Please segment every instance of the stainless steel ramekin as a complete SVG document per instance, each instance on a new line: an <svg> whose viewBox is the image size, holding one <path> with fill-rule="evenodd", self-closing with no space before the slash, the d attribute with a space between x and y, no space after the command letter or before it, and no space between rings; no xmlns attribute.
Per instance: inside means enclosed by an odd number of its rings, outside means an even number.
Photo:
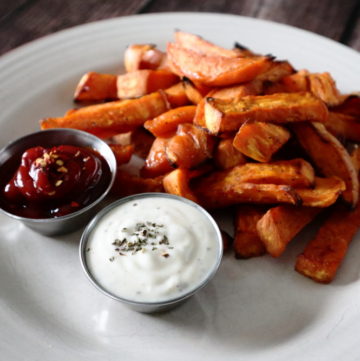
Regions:
<svg viewBox="0 0 360 361"><path fill-rule="evenodd" d="M14 157L18 157L19 161L23 152L32 147L38 146L49 147L64 145L72 145L82 147L89 147L95 150L103 156L109 167L111 173L111 177L108 185L102 195L89 205L77 211L61 217L37 219L18 216L4 210L0 208L1 211L10 217L20 221L30 228L44 235L51 235L68 233L86 224L96 211L99 204L108 193L111 188L115 178L116 172L116 159L110 147L103 141L97 137L88 133L79 130L62 128L64 129L54 129L36 132L17 139L6 146L0 151L0 174L7 172L6 165L8 161Z"/></svg>
<svg viewBox="0 0 360 361"><path fill-rule="evenodd" d="M162 312L170 309L181 304L196 293L208 283L213 277L217 271L221 262L223 251L223 247L221 234L218 225L209 213L197 204L187 199L173 195L164 193L143 193L135 195L129 196L116 201L109 205L97 214L88 225L84 231L80 243L79 254L82 267L89 281L101 292L107 296L122 303L132 309L139 312L147 313ZM208 270L206 278L200 283L196 285L186 293L174 298L170 298L159 302L140 302L129 299L122 298L106 289L99 283L91 273L86 262L86 255L87 243L92 232L102 218L115 208L125 203L149 197L158 197L174 199L185 203L193 207L206 217L209 221L209 225L215 230L216 238L215 242L218 244L218 252L215 264Z"/></svg>

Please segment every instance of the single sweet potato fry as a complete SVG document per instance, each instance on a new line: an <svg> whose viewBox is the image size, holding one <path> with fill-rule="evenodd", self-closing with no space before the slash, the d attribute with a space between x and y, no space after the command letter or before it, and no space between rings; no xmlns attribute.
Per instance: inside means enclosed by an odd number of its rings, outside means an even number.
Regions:
<svg viewBox="0 0 360 361"><path fill-rule="evenodd" d="M276 161L269 163L247 163L243 165L235 167L232 172L240 182L262 184L271 184L286 185L299 188L313 186L315 178L314 170L311 164L302 159L297 159Z"/></svg>
<svg viewBox="0 0 360 361"><path fill-rule="evenodd" d="M137 70L146 69L156 69L164 63L165 53L157 49L155 45L151 44L133 44L128 47L125 51L124 58L124 62L125 68L127 72L132 72Z"/></svg>
<svg viewBox="0 0 360 361"><path fill-rule="evenodd" d="M206 86L201 85L195 86L193 82L189 79L185 77L184 79L183 77L183 82L184 90L188 99L194 104L198 104L203 98L205 96L213 89Z"/></svg>
<svg viewBox="0 0 360 361"><path fill-rule="evenodd" d="M287 245L306 225L312 221L321 210L321 208L307 207L299 207L287 205L282 205L269 209L257 223L256 227L259 237L265 246L268 253L274 257L279 257L285 250Z"/></svg>
<svg viewBox="0 0 360 361"><path fill-rule="evenodd" d="M120 133L131 131L142 125L147 120L155 117L168 110L168 104L166 98L162 92L156 92L137 99L110 102L103 104L88 106L80 109L64 117L56 118L48 118L41 121L41 129L60 128L73 128L83 130L105 138Z"/></svg>
<svg viewBox="0 0 360 361"><path fill-rule="evenodd" d="M175 108L189 104L189 100L186 95L182 82L180 82L164 90L164 92L171 106Z"/></svg>
<svg viewBox="0 0 360 361"><path fill-rule="evenodd" d="M117 84L116 86L117 77L116 75L108 74L103 74L95 72L88 72L82 76L76 88L74 95L74 102L86 102L97 101L112 100L117 99Z"/></svg>
<svg viewBox="0 0 360 361"><path fill-rule="evenodd" d="M260 220L266 211L263 207L251 205L240 205L236 207L236 211L234 219L235 233L233 247L236 258L248 258L260 256L266 253L265 247L258 234L256 226L258 221Z"/></svg>
<svg viewBox="0 0 360 361"><path fill-rule="evenodd" d="M170 87L179 81L178 77L167 70L139 70L117 76L117 95L119 99L126 99L133 98L145 95L156 91L160 89L165 89Z"/></svg>
<svg viewBox="0 0 360 361"><path fill-rule="evenodd" d="M132 145L134 149L134 154L141 158L145 159L147 156L155 139L153 135L143 128L142 127L134 130L135 131L124 133L118 134L111 138L111 142L125 146L126 145Z"/></svg>
<svg viewBox="0 0 360 361"><path fill-rule="evenodd" d="M229 58L211 55L207 55L190 50L173 43L169 43L167 48L168 60L172 70L179 76L185 76L193 81L201 83L208 86L225 86L247 82L252 80L258 75L268 69L270 61L269 58L260 56L259 57L235 58Z"/></svg>
<svg viewBox="0 0 360 361"><path fill-rule="evenodd" d="M324 283L328 283L333 280L347 252L349 245L360 226L360 206L359 204L351 211L343 205L337 204L332 210L330 215L318 231L314 239L309 242L302 253L297 258L295 270L301 274L317 282Z"/></svg>
<svg viewBox="0 0 360 361"><path fill-rule="evenodd" d="M308 154L322 174L326 176L336 176L342 179L346 185L346 189L343 193L343 199L354 207L358 203L359 189L359 185L358 178L349 154L339 141L330 133L326 129L324 125L319 123L315 123L311 124L307 123L302 123L300 124L294 124L293 129L301 145Z"/></svg>
<svg viewBox="0 0 360 361"><path fill-rule="evenodd" d="M169 161L166 155L166 148L170 138L163 138L157 137L159 138L155 138L148 155L145 161L145 164L141 170L141 177L156 177L167 173L173 170L173 166Z"/></svg>
<svg viewBox="0 0 360 361"><path fill-rule="evenodd" d="M176 135L170 138L166 148L166 157L171 163L181 168L191 169L202 163L212 155L214 140L206 131L190 123L185 123L183 124L179 124L177 130Z"/></svg>
<svg viewBox="0 0 360 361"><path fill-rule="evenodd" d="M360 142L360 118L358 119L355 117L350 115L332 112L330 110L328 119L326 120L324 124L327 130L341 140L345 139L357 142Z"/></svg>
<svg viewBox="0 0 360 361"><path fill-rule="evenodd" d="M241 203L258 203L263 204L280 203L299 204L300 198L291 186L282 184L278 185L272 184L265 184L245 183L241 179L251 178L253 181L256 177L248 173L251 171L256 171L260 180L261 175L265 179L264 173L264 164L260 163L257 164L253 163L254 168L250 170L246 165L237 166L231 169L211 173L210 175L194 180L193 190L205 207L211 208L224 207L230 205ZM277 176L280 184L282 179L289 179L289 175L283 175L278 173ZM265 168L270 171L271 165L265 165Z"/></svg>
<svg viewBox="0 0 360 361"><path fill-rule="evenodd" d="M110 143L110 148L111 148L115 156L117 165L118 166L129 162L134 152L134 146L130 144L129 145L111 144Z"/></svg>
<svg viewBox="0 0 360 361"><path fill-rule="evenodd" d="M339 105L333 108L332 107L332 111L356 117L359 121L360 117L360 95L351 95L346 97L344 101Z"/></svg>
<svg viewBox="0 0 360 361"><path fill-rule="evenodd" d="M152 178L144 178L128 173L124 170L118 168L111 194L116 197L122 197L140 193L149 192L164 192L163 185L163 176Z"/></svg>
<svg viewBox="0 0 360 361"><path fill-rule="evenodd" d="M151 120L149 120L144 123L144 127L149 131L155 136L160 137L166 136L170 133L176 131L178 125L184 123L192 123L195 115L196 110L196 106L192 105L180 107L172 109Z"/></svg>
<svg viewBox="0 0 360 361"><path fill-rule="evenodd" d="M223 132L237 131L242 123L257 121L261 122L284 123L290 123L302 121L315 121L324 122L328 116L328 111L326 105L320 100L310 93L279 93L279 94L260 96L246 96L240 99L233 100L231 99L223 99L207 98L205 104L204 111L206 127L213 134L217 134Z"/></svg>
<svg viewBox="0 0 360 361"><path fill-rule="evenodd" d="M214 160L216 165L221 169L228 169L238 165L246 163L246 159L243 154L236 149L233 145L233 138L224 139L220 140L214 152Z"/></svg>
<svg viewBox="0 0 360 361"><path fill-rule="evenodd" d="M205 118L204 108L205 104L205 99L204 99L200 101L200 102L197 106L194 119L193 120L194 125L206 129Z"/></svg>
<svg viewBox="0 0 360 361"><path fill-rule="evenodd" d="M334 106L338 105L342 103L342 97L339 91L336 87L336 84L334 80L328 72L323 73L310 73L308 76L309 86L311 93L318 97L323 101L329 106Z"/></svg>
<svg viewBox="0 0 360 361"><path fill-rule="evenodd" d="M227 179L212 177L207 178L195 183L192 189L202 205L206 208L210 209L215 208L220 208L241 203L269 204L284 203L297 205L302 201L292 187L283 185L265 184L241 183L234 179Z"/></svg>
<svg viewBox="0 0 360 361"><path fill-rule="evenodd" d="M239 57L239 53L236 49L230 50L217 46L210 42L197 35L181 31L175 31L175 42L180 45L180 46L193 51L202 53L208 55L212 55L233 58Z"/></svg>
<svg viewBox="0 0 360 361"><path fill-rule="evenodd" d="M252 123L244 123L240 128L234 139L233 144L236 149L247 156L255 160L262 162L267 162L271 160L272 155L282 147L290 138L290 132L282 126L270 123L258 122Z"/></svg>
<svg viewBox="0 0 360 361"><path fill-rule="evenodd" d="M174 170L164 176L163 181L163 185L166 192L172 194L180 196L186 198L195 202L199 202L198 201L195 195L192 191L189 186L190 175L188 170L179 168L179 169Z"/></svg>
<svg viewBox="0 0 360 361"><path fill-rule="evenodd" d="M327 207L335 203L339 197L346 188L345 182L337 177L331 177L325 178L315 177L315 184L314 188L296 188L295 191L302 201L302 206L315 207Z"/></svg>
<svg viewBox="0 0 360 361"><path fill-rule="evenodd" d="M358 174L359 174L360 168L360 148L357 144L353 146L353 148L350 153L351 159L355 169L357 173Z"/></svg>

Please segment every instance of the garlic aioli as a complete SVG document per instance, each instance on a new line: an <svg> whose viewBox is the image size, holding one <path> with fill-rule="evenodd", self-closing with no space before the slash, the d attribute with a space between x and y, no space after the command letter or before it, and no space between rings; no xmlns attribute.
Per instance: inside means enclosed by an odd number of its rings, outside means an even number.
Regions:
<svg viewBox="0 0 360 361"><path fill-rule="evenodd" d="M221 251L221 247L216 230L209 218L197 208L186 202L172 198L159 197L155 196L135 199L119 205L111 210L101 218L89 236L85 252L86 261L89 271L98 283L107 291L119 297L136 302L159 302L180 297L198 287L205 280L218 264Z"/></svg>

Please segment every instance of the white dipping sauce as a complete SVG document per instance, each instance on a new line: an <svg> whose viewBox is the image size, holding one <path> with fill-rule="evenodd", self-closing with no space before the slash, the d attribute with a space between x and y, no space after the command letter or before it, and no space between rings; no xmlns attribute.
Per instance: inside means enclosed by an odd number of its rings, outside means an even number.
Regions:
<svg viewBox="0 0 360 361"><path fill-rule="evenodd" d="M109 292L124 299L135 301L156 302L176 298L192 290L204 281L218 263L219 258L220 246L217 233L211 221L199 210L189 204L179 200L162 197L151 197L133 200L117 206L101 218L90 234L86 247L86 261L89 271L98 283Z"/></svg>

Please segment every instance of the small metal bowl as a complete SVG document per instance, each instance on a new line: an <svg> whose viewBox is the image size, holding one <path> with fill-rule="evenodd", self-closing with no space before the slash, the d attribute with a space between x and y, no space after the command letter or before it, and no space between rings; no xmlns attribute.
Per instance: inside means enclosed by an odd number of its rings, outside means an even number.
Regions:
<svg viewBox="0 0 360 361"><path fill-rule="evenodd" d="M108 165L111 173L111 177L108 185L102 195L89 205L75 212L55 218L46 218L38 219L19 216L11 213L1 208L0 211L12 218L20 221L33 230L44 235L57 235L71 232L86 224L96 211L99 204L108 193L111 188L115 178L116 172L116 159L110 147L103 141L95 136L79 130L62 128L64 129L53 129L31 133L12 142L3 148L0 152L0 174L9 174L9 161L20 163L21 156L27 149L37 146L50 147L62 145L72 145L82 147L89 147L97 151L104 158Z"/></svg>
<svg viewBox="0 0 360 361"><path fill-rule="evenodd" d="M113 299L122 303L134 311L145 313L153 313L166 311L180 305L196 293L208 283L213 277L217 271L220 265L223 253L223 248L222 237L218 225L209 213L197 204L187 199L173 195L164 193L142 193L136 195L125 197L110 204L96 215L88 225L84 231L80 242L79 253L81 265L88 279L100 292ZM216 260L212 267L210 267L206 276L200 283L196 284L189 290L185 293L178 296L157 302L137 301L120 297L103 287L94 277L88 267L86 257L87 244L92 232L98 224L101 219L115 208L126 203L145 198L154 198L152 197L167 198L183 202L194 208L208 219L209 225L215 231L216 237L217 249Z"/></svg>

